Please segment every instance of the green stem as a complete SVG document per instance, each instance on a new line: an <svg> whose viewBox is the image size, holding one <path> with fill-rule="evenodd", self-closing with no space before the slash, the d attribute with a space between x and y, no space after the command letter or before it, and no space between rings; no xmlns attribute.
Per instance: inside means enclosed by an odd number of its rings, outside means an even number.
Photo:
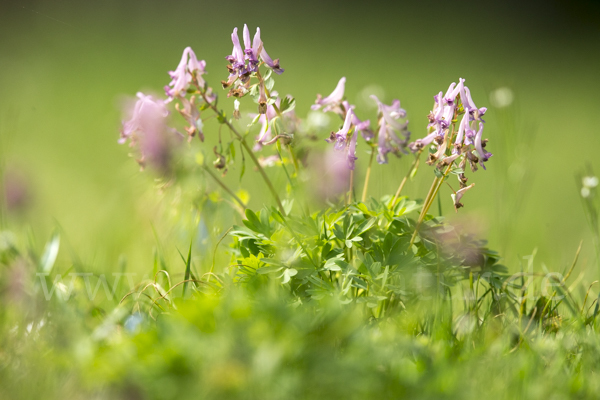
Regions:
<svg viewBox="0 0 600 400"><path fill-rule="evenodd" d="M285 166L284 160L282 155L281 152L281 145L279 141L277 141L276 144L276 149L280 158L284 172L293 190L295 189L295 185Z"/></svg>
<svg viewBox="0 0 600 400"><path fill-rule="evenodd" d="M291 144L291 143L287 145L288 150L290 153L291 159L292 159L295 170L295 174L297 178L299 175L299 165L297 157L295 153Z"/></svg>
<svg viewBox="0 0 600 400"><path fill-rule="evenodd" d="M362 196L361 200L363 203L367 200L366 199L368 188L371 172L373 161L374 160L375 148L373 147L372 146L369 164L366 173L365 179Z"/></svg>
<svg viewBox="0 0 600 400"><path fill-rule="evenodd" d="M426 215L437 195L442 184L446 178L451 169L452 165L451 163L446 169L442 177L440 178L436 177L433 182L420 214L413 234L410 243L411 247L416 237L418 230Z"/></svg>
<svg viewBox="0 0 600 400"><path fill-rule="evenodd" d="M277 206L283 215L285 215L285 211L282 204L280 199L271 181L267 175L264 169L260 164L254 153L247 143L244 136L242 136L230 122L226 119L224 114L220 111L217 108L213 103L209 102L204 91L199 87L199 91L206 103L221 119L228 127L237 137L255 165L269 189L276 202Z"/></svg>
<svg viewBox="0 0 600 400"><path fill-rule="evenodd" d="M354 182L354 170L351 170L350 172L350 176L349 191L348 193L346 205L348 205L352 202L352 198Z"/></svg>
<svg viewBox="0 0 600 400"><path fill-rule="evenodd" d="M420 158L422 151L419 151L412 164L411 167L403 179L391 202L388 204L388 208L393 209L393 208L396 204L397 199L399 198L402 191L406 183L412 174L414 169L418 168L418 166L420 162Z"/></svg>
<svg viewBox="0 0 600 400"><path fill-rule="evenodd" d="M246 206L240 198L223 182L222 181L219 177L210 170L210 168L205 165L203 165L204 170L214 179L216 183L224 189L242 208L244 211L246 208Z"/></svg>
<svg viewBox="0 0 600 400"><path fill-rule="evenodd" d="M299 172L299 166L298 161L292 146L291 143L287 145L290 155L292 159L295 171L295 175L298 176ZM281 121L281 122L283 126L283 117L282 113L279 108L274 102L272 105L274 110L275 110ZM257 76L260 81L263 82L262 76L261 75L259 71L257 71ZM269 90L265 87L265 92L266 96L270 98L270 94Z"/></svg>

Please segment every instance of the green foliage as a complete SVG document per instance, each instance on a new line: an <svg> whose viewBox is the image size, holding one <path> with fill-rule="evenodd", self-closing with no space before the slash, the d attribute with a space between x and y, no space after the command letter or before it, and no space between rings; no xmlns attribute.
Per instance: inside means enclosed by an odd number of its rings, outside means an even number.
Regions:
<svg viewBox="0 0 600 400"><path fill-rule="evenodd" d="M59 237L55 235L43 246L22 247L13 235L2 233L0 243L0 398L59 398L88 397L100 399L224 399L405 398L424 399L455 398L594 398L600 387L592 372L600 366L600 342L595 332L599 325L585 301L580 305L565 283L572 269L548 291L536 289L529 275L508 276L496 253L486 249L483 242L464 236L438 218L426 217L418 240L409 245L418 203L402 197L393 211L377 200L307 215L283 214L276 209L246 210L243 225L230 230L232 262L220 272L197 276L192 265L192 246L179 264L157 272L124 295L118 304L88 297L88 288L80 283L53 286L55 295L47 297L48 288L71 269L57 261ZM53 264L45 272L40 280L38 267ZM178 282L171 279L178 269L184 279ZM30 376L44 377L31 386Z"/></svg>
<svg viewBox="0 0 600 400"><path fill-rule="evenodd" d="M393 213L384 204L373 199L370 204L358 203L340 210L330 209L310 215L284 217L275 209L263 208L258 214L246 209L245 227L235 227L231 234L235 239L234 275L236 282L258 285L272 279L286 285L298 304L334 298L343 303L355 302L366 305L376 317L401 311L407 303L415 302L423 292L430 289L424 285L414 283L416 274L435 275L441 285L450 286L474 273L488 283L493 290L500 290L507 269L497 264L498 256L482 247L482 243L460 235L436 219L430 219L423 229L422 239L410 247L409 243L415 223L409 216L411 212L418 210L420 205L403 197L397 204ZM456 239L450 247L442 235L456 235ZM481 264L469 265L474 257Z"/></svg>

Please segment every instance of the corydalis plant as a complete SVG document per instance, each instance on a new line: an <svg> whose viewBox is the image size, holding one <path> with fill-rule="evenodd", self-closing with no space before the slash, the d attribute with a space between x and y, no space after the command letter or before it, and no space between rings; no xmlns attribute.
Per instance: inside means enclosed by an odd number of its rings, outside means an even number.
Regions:
<svg viewBox="0 0 600 400"><path fill-rule="evenodd" d="M472 99L469 88L464 85L465 80L460 78L458 86L454 81L445 93L439 92L434 98L434 108L429 114L428 134L425 138L417 140L409 145L411 150L419 153L430 145L432 150L428 155L427 164L432 165L436 164L436 175L443 181L450 171L457 175L460 187L458 191L452 194L453 203L456 210L464 205L460 201L465 192L475 184L467 185L468 178L464 175L467 163L474 173L480 165L485 169L485 163L493 155L485 150L487 139L482 139L484 124L483 116L488 108L477 108ZM458 118L463 115L457 131L456 126Z"/></svg>
<svg viewBox="0 0 600 400"><path fill-rule="evenodd" d="M407 147L410 136L408 129L408 120L401 122L400 120L406 118L406 111L400 107L400 101L397 99L393 101L391 105L384 105L374 94L370 97L377 103L378 109L378 123L379 127L378 134L378 142L377 146L378 152L377 159L378 163L383 164L388 162L387 154L392 153L398 156L402 153L408 155Z"/></svg>
<svg viewBox="0 0 600 400"><path fill-rule="evenodd" d="M352 121L355 116L353 111L350 107L346 112L346 114L343 125L339 131L331 133L330 137L325 140L329 143L334 143L334 149L337 151L343 151L345 152L348 164L348 168L351 170L355 170L355 161L357 160L356 153L357 129L354 129L353 134L351 129L353 125Z"/></svg>
<svg viewBox="0 0 600 400"><path fill-rule="evenodd" d="M232 54L225 57L230 63L227 67L229 72L229 76L227 80L221 82L224 88L234 87L229 91L228 96L242 97L249 93L251 89L250 83L252 77L258 78L259 104L259 111L261 114L266 112L266 105L268 100L267 89L260 73L259 69L261 61L277 74L281 74L285 71L280 67L278 59L272 60L266 51L260 36L260 28L257 28L256 32L252 41L250 39L250 34L247 25L244 25L243 34L244 46L244 50L242 50L238 34L238 29L235 27L231 36L233 47Z"/></svg>
<svg viewBox="0 0 600 400"><path fill-rule="evenodd" d="M400 107L400 101L396 99L389 105L384 105L375 95L370 97L376 102L378 109L378 127L376 135L370 126L370 120L361 121L354 112L355 106L350 104L344 97L346 78L342 77L333 92L326 98L319 94L315 102L311 107L314 111L322 108L324 112L332 112L342 117L346 122L348 114L353 128L360 133L364 140L370 145L376 140L377 146L377 162L385 165L388 161L387 153L392 153L399 157L401 153L408 154L407 147L410 134L408 130L408 121L400 121L406 117L406 111ZM331 134L327 141L331 143L335 142L337 151L342 149L341 142L353 143L351 141L345 140L341 137L345 130L343 129ZM349 164L353 170L354 163Z"/></svg>

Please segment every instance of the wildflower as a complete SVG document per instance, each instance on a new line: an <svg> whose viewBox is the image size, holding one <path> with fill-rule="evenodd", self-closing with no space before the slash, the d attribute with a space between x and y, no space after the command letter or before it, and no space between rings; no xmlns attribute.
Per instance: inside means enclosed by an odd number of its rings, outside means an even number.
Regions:
<svg viewBox="0 0 600 400"><path fill-rule="evenodd" d="M464 187L460 189L455 193L451 194L452 199L454 203L455 210L458 211L459 208L464 207L464 206L460 201L464 195L465 192L470 189L476 184L472 183L471 185Z"/></svg>
<svg viewBox="0 0 600 400"><path fill-rule="evenodd" d="M464 113L460 122L452 148L452 154L463 154L469 161L473 170L478 168L473 163L474 159L485 169L484 163L491 157L492 153L485 151L487 140L482 139L484 122L481 117L488 111L485 107L477 108L471 96L469 88L464 85L465 80L461 78L458 85L452 82L445 94L439 92L434 98L434 108L428 116L430 122L428 126L429 133L426 138L415 141L408 146L413 152L422 150L425 145L432 143L438 147L434 158L430 157L430 164L443 157L450 144L446 143L446 147L440 152L440 147L449 140L450 126L455 116L461 111L460 106L456 99L460 98Z"/></svg>
<svg viewBox="0 0 600 400"><path fill-rule="evenodd" d="M432 143L436 135L435 131L424 138L420 139L418 139L414 142L410 143L408 146L409 150L413 152L416 152L421 150Z"/></svg>
<svg viewBox="0 0 600 400"><path fill-rule="evenodd" d="M256 140L256 143L253 150L258 152L262 147L262 146L271 141L273 137L271 132L271 122L277 115L273 105L267 105L265 113L261 114L258 120L262 125Z"/></svg>
<svg viewBox="0 0 600 400"><path fill-rule="evenodd" d="M460 200L465 191L471 188L474 184L466 185L465 167L468 163L474 173L480 166L484 168L492 153L486 151L487 139L483 139L484 117L487 110L485 107L479 108L475 105L468 87L464 84L465 80L460 78L459 83L451 83L445 93L441 92L434 96L434 107L428 116L429 122L427 136L409 144L408 148L414 152L420 152L427 146L432 145L433 150L429 153L427 163L430 165L437 164L437 168L443 171L442 174L447 174L452 165L458 164L458 171L456 171L460 186L459 191L453 195L455 209L462 207ZM457 132L452 125L461 113L462 115ZM456 133L455 137L450 136Z"/></svg>
<svg viewBox="0 0 600 400"><path fill-rule="evenodd" d="M378 151L377 159L378 163L383 164L388 163L387 154L391 152L398 156L402 152L407 154L406 148L408 144L410 133L407 128L408 126L408 121L402 123L398 120L406 117L406 111L400 107L400 101L395 99L390 106L383 104L374 94L370 97L377 103L379 116ZM399 133L402 137L398 136Z"/></svg>
<svg viewBox="0 0 600 400"><path fill-rule="evenodd" d="M334 149L337 151L345 150L349 170L353 170L355 166L355 161L357 160L356 153L356 149L357 133L355 128L354 133L350 138L348 137L352 124L353 114L354 114L352 109L348 109L342 128L337 132L332 132L330 136L326 141L329 143L334 143Z"/></svg>
<svg viewBox="0 0 600 400"><path fill-rule="evenodd" d="M198 61L191 47L185 47L180 63L174 71L170 71L169 74L172 80L164 89L168 98L166 102L170 102L177 97L181 98L184 97L190 84L195 78L197 83L200 87L204 87L205 83L202 76L205 72L205 68L206 64L204 60Z"/></svg>
<svg viewBox="0 0 600 400"><path fill-rule="evenodd" d="M352 123L355 127L356 131L360 132L362 137L368 142L369 142L373 139L375 135L373 131L371 130L370 125L370 120L361 121L354 112L355 105L351 105L346 101L342 101L343 110L353 110L352 117ZM345 111L340 115L344 118Z"/></svg>
<svg viewBox="0 0 600 400"><path fill-rule="evenodd" d="M190 139L197 133L201 141L204 141L203 128L203 123L200 117L200 113L195 102L197 98L193 95L189 101L185 98L181 98L180 100L183 105L181 109L177 103L176 108L185 119L188 122L189 126L185 128L188 134Z"/></svg>
<svg viewBox="0 0 600 400"><path fill-rule="evenodd" d="M344 97L345 86L346 78L342 77L339 81L336 87L332 93L328 96L324 98L319 94L318 94L314 105L310 106L312 110L317 110L324 106L323 112L331 111L335 108L340 106Z"/></svg>
<svg viewBox="0 0 600 400"><path fill-rule="evenodd" d="M167 127L166 120L168 113L165 106L165 102L160 100L156 100L151 96L140 92L136 94L138 98L130 114L130 118L122 123L121 136L118 142L122 144L129 140L132 147L137 145L141 156L138 162L143 169L148 163L160 171L165 172L169 170L172 148L172 141L179 133Z"/></svg>
<svg viewBox="0 0 600 400"><path fill-rule="evenodd" d="M224 88L228 87L239 80L238 89L242 95L246 93L251 74L258 72L259 63L259 59L262 61L277 74L281 74L285 71L280 67L278 59L274 60L270 57L266 51L260 35L260 29L258 27L251 43L250 34L247 25L244 25L243 34L244 45L245 49L243 51L240 43L238 33L238 29L235 27L231 36L233 47L232 54L225 57L230 63L227 67L230 74L227 81L222 82Z"/></svg>
<svg viewBox="0 0 600 400"><path fill-rule="evenodd" d="M286 111L279 120L282 124L284 129L283 132L273 137L271 128L272 126L272 122L278 115L275 106L280 107L281 105L281 99L277 98L274 105L269 104L265 104L266 110L264 114L258 114L258 122L262 124L261 129L256 139L256 143L253 149L254 151L258 151L262 149L262 146L274 144L278 140L282 140L284 144L289 144L298 128L299 121L293 110ZM250 114L251 117L256 118L257 114ZM273 92L273 95L277 95L277 92Z"/></svg>
<svg viewBox="0 0 600 400"><path fill-rule="evenodd" d="M344 96L346 78L342 77L333 92L328 96L324 98L318 93L315 103L311 107L312 110L318 110L323 106L323 112L332 112L339 115L341 118L345 118L348 110L354 110L354 105L350 105L348 101L343 100ZM370 128L370 120L361 121L353 111L352 116L352 123L356 129L366 141L371 141L375 136L373 132Z"/></svg>
<svg viewBox="0 0 600 400"><path fill-rule="evenodd" d="M164 119L168 114L164 101L156 100L151 96L138 92L137 95L138 99L132 111L130 119L122 122L121 137L118 142L122 144L129 138L133 143L135 140L135 132L142 133L149 130L153 130L164 125Z"/></svg>

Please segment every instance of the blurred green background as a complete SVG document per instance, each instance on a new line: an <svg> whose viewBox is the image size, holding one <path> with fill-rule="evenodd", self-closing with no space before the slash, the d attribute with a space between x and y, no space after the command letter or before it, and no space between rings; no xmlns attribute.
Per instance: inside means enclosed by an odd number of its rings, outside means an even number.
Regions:
<svg viewBox="0 0 600 400"><path fill-rule="evenodd" d="M28 184L29 207L17 215L7 215L3 227L28 232L42 243L58 224L62 227L70 249L90 268L114 271L123 255L139 269L150 268L155 240L152 225L169 253L176 254L175 246L184 246L191 233L177 218L164 218L185 203L174 203L154 186L150 174L140 173L137 164L127 156L129 148L117 144L122 99L139 91L161 93L185 46L192 46L199 58L206 60L209 84L223 94L222 107L231 110L232 104L219 89L219 81L226 77L224 56L231 52L231 28L247 23L252 31L259 25L270 56L279 58L286 72L277 79L276 88L282 94L292 93L297 99L296 113L304 118L317 93L328 95L342 75L347 77L346 96L357 105L358 116L374 120L376 111L364 101L364 88L377 88L386 102L398 97L407 111L413 138L423 137L435 94L463 76L477 105L489 107L485 132L493 156L486 170L469 175L476 187L465 196L465 208L454 216L447 186L442 194L444 213L453 221L489 240L491 248L500 250L511 270L518 268L518 261L538 248L536 267L562 270L570 262L580 240L584 239L583 268L594 266L592 243L581 205L575 175L588 164L600 172L598 157L597 98L599 91L599 8L596 2L461 2L340 2L306 1L302 2L110 1L59 1L3 1L0 6L0 154L3 170L16 172ZM372 196L393 193L409 165L408 157L375 167ZM431 169L423 167L405 194L423 198L433 177ZM489 100L497 88L509 88L515 100L507 107L494 107ZM358 153L363 173L368 156L359 144ZM251 206L258 207L271 199L254 195ZM216 132L206 131L208 144L215 143ZM243 186L253 186L254 178L247 172ZM236 186L239 171L230 173L228 180Z"/></svg>

